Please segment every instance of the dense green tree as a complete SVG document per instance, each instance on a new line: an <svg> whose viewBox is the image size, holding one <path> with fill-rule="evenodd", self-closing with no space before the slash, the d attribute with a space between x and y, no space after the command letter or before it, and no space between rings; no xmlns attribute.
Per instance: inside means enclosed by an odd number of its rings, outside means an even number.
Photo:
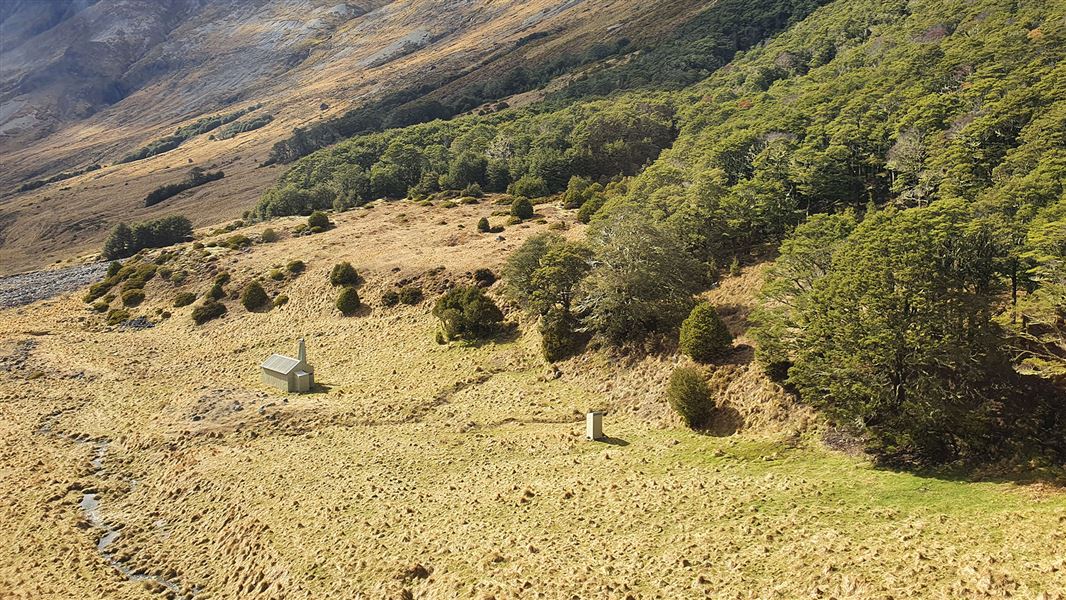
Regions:
<svg viewBox="0 0 1066 600"><path fill-rule="evenodd" d="M686 317L694 304L691 296L701 287L703 271L700 264L688 255L668 230L641 212L630 209L616 211L590 229L589 240L596 263L580 287L576 307L585 326L614 344L641 338L649 332L666 331L675 327Z"/></svg>
<svg viewBox="0 0 1066 600"><path fill-rule="evenodd" d="M698 362L711 362L725 355L731 350L733 338L728 328L710 303L705 302L697 305L681 325L679 346L682 351Z"/></svg>
<svg viewBox="0 0 1066 600"><path fill-rule="evenodd" d="M1000 400L1008 370L997 346L997 332L992 323L992 294L998 277L991 264L979 261L983 240L968 230L968 211L958 202L943 201L927 208L882 211L868 216L834 252L829 272L817 279L798 304L798 334L788 378L805 399L827 410L835 418L864 425L881 451L890 455L942 460L966 454L968 445L981 436L982 414Z"/></svg>

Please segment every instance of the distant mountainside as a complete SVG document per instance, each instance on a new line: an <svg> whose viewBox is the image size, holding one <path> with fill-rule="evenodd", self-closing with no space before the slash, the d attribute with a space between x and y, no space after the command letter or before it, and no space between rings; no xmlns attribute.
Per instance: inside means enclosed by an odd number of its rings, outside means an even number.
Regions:
<svg viewBox="0 0 1066 600"><path fill-rule="evenodd" d="M180 207L202 225L241 214L277 174L259 169L275 142L290 138L294 129L332 121L354 108L387 103L391 111L413 101L439 101L465 110L516 90L529 93L511 102L533 102L546 82L595 62L623 60L625 54L655 45L715 5L693 0L638 3L591 0L545 1L389 0L186 0L152 1L30 0L3 3L0 14L0 157L0 272L16 271L82 251L99 242L116 218L148 217L171 208L165 205L142 215L141 199L152 189L182 178L175 170L187 166L226 166L227 179L215 185L209 198L195 191L182 197ZM203 136L169 139L179 127L241 111L259 104L258 123L239 122L224 141ZM146 147L165 150L118 168L108 166Z"/></svg>

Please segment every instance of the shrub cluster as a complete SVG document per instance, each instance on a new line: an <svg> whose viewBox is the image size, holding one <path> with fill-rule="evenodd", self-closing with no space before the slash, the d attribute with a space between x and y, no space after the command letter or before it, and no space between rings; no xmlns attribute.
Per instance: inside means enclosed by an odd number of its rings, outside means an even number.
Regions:
<svg viewBox="0 0 1066 600"><path fill-rule="evenodd" d="M438 300L433 309L433 315L439 320L442 332L445 340L459 339L468 340L484 339L493 335L497 332L503 319L503 314L495 303L480 288L472 286L461 286L449 290Z"/></svg>
<svg viewBox="0 0 1066 600"><path fill-rule="evenodd" d="M149 207L153 206L182 192L223 178L224 171L206 172L199 167L192 168L187 177L183 180L176 183L163 185L150 192L146 197L144 201L144 206Z"/></svg>

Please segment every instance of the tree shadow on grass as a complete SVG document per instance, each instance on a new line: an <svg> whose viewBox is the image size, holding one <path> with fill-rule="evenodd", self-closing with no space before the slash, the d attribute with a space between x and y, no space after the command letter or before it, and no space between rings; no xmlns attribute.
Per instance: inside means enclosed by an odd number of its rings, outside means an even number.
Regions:
<svg viewBox="0 0 1066 600"><path fill-rule="evenodd" d="M709 418L709 424L699 431L700 433L715 437L728 437L733 435L743 428L744 420L741 414L734 408L730 406L723 406L713 410Z"/></svg>

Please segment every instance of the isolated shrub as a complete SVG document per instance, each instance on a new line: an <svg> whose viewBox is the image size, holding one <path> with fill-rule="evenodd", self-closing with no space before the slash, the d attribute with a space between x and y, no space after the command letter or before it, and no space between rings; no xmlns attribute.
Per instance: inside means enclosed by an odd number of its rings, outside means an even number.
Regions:
<svg viewBox="0 0 1066 600"><path fill-rule="evenodd" d="M246 286L242 292L240 300L243 306L248 310L253 310L261 307L265 305L269 302L269 298L265 290L259 282L253 281Z"/></svg>
<svg viewBox="0 0 1066 600"><path fill-rule="evenodd" d="M355 288L350 286L342 289L338 297L336 304L337 309L343 314L347 316L355 313L361 307L361 301Z"/></svg>
<svg viewBox="0 0 1066 600"><path fill-rule="evenodd" d="M285 279L285 273L279 269L273 269L267 275L271 280L278 281Z"/></svg>
<svg viewBox="0 0 1066 600"><path fill-rule="evenodd" d="M227 238L222 244L224 246L231 249L240 249L252 245L252 240L243 234L237 234Z"/></svg>
<svg viewBox="0 0 1066 600"><path fill-rule="evenodd" d="M337 263L332 269L330 275L330 281L333 286L352 286L358 283L358 275L356 270L348 261Z"/></svg>
<svg viewBox="0 0 1066 600"><path fill-rule="evenodd" d="M286 269L289 273L296 274L302 273L306 268L306 266L304 262L300 260L293 260L286 265Z"/></svg>
<svg viewBox="0 0 1066 600"><path fill-rule="evenodd" d="M671 375L667 391L667 397L670 405L682 418L689 428L697 428L705 425L714 408L709 389L700 371L691 367L677 367Z"/></svg>
<svg viewBox="0 0 1066 600"><path fill-rule="evenodd" d="M129 319L130 317L129 311L124 309L113 309L108 312L106 319L109 325L116 325Z"/></svg>
<svg viewBox="0 0 1066 600"><path fill-rule="evenodd" d="M110 308L110 303L101 300L92 304L91 307L93 311L101 313L105 312Z"/></svg>
<svg viewBox="0 0 1066 600"><path fill-rule="evenodd" d="M490 223L486 217L482 217L477 224L477 229L479 232L486 233L491 230Z"/></svg>
<svg viewBox="0 0 1066 600"><path fill-rule="evenodd" d="M463 339L470 340L488 337L495 333L503 319L502 313L496 304L479 288L471 286L460 286L450 290L439 299L433 309L433 314L440 322L445 339Z"/></svg>
<svg viewBox="0 0 1066 600"><path fill-rule="evenodd" d="M278 307L283 306L289 302L288 296L283 294L279 294L273 301L272 303L274 307Z"/></svg>
<svg viewBox="0 0 1066 600"><path fill-rule="evenodd" d="M261 241L264 243L271 243L277 241L279 237L276 231L271 228L266 228L261 234Z"/></svg>
<svg viewBox="0 0 1066 600"><path fill-rule="evenodd" d="M530 199L523 197L518 197L512 204L510 210L510 215L515 218L523 220L532 218L534 214L534 209Z"/></svg>
<svg viewBox="0 0 1066 600"><path fill-rule="evenodd" d="M729 269L729 276L739 276L742 272L740 264L738 257L734 256L730 264Z"/></svg>
<svg viewBox="0 0 1066 600"><path fill-rule="evenodd" d="M173 304L174 307L183 307L193 303L197 297L196 293L188 292L179 292L175 297Z"/></svg>
<svg viewBox="0 0 1066 600"><path fill-rule="evenodd" d="M381 302L383 306L390 307L395 306L400 303L400 298L398 293L394 290L386 290L382 295Z"/></svg>
<svg viewBox="0 0 1066 600"><path fill-rule="evenodd" d="M479 287L488 287L495 283L497 279L496 275L489 268L481 268L476 270L473 275L473 279Z"/></svg>
<svg viewBox="0 0 1066 600"><path fill-rule="evenodd" d="M124 306L133 307L140 305L145 300L145 293L140 289L131 289L122 293L121 299Z"/></svg>
<svg viewBox="0 0 1066 600"><path fill-rule="evenodd" d="M405 286L398 291L398 300L404 304L411 305L415 305L421 302L423 297L423 292L421 288L417 286Z"/></svg>
<svg viewBox="0 0 1066 600"><path fill-rule="evenodd" d="M321 211L315 211L308 217L307 226L313 230L316 228L323 231L330 228L331 224L327 215Z"/></svg>
<svg viewBox="0 0 1066 600"><path fill-rule="evenodd" d="M231 280L231 276L229 272L225 271L216 275L214 282L219 285L224 285L228 284Z"/></svg>
<svg viewBox="0 0 1066 600"><path fill-rule="evenodd" d="M122 264L118 261L112 261L108 266L106 277L112 277L117 274L122 267Z"/></svg>
<svg viewBox="0 0 1066 600"><path fill-rule="evenodd" d="M698 362L710 362L727 354L731 348L733 339L727 327L711 304L705 302L696 306L682 324L680 330L680 349Z"/></svg>
<svg viewBox="0 0 1066 600"><path fill-rule="evenodd" d="M202 324L222 316L227 312L225 305L212 299L206 299L203 303L192 310L192 318L197 325Z"/></svg>
<svg viewBox="0 0 1066 600"><path fill-rule="evenodd" d="M215 282L206 295L208 299L213 300L218 300L224 297L225 295L222 283Z"/></svg>
<svg viewBox="0 0 1066 600"><path fill-rule="evenodd" d="M462 195L467 197L480 198L484 196L484 192L479 184L475 182L468 185L462 190Z"/></svg>

